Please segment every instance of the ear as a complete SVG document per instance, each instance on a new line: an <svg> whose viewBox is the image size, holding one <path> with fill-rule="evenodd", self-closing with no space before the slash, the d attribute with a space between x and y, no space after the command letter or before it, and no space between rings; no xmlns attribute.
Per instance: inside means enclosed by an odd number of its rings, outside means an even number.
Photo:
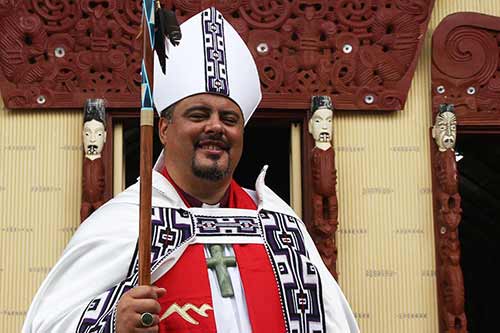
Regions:
<svg viewBox="0 0 500 333"><path fill-rule="evenodd" d="M104 131L103 136L103 143L106 143L107 133L108 132Z"/></svg>
<svg viewBox="0 0 500 333"><path fill-rule="evenodd" d="M312 121L313 123L312 117L308 122L308 131L311 135L312 133Z"/></svg>
<svg viewBox="0 0 500 333"><path fill-rule="evenodd" d="M170 124L170 121L163 117L160 117L159 121L158 126L159 137L162 144L165 145L166 141L166 132Z"/></svg>

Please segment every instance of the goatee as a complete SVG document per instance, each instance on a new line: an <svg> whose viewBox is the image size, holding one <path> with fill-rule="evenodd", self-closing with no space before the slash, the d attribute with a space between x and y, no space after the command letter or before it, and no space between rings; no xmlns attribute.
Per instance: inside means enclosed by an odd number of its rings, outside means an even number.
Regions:
<svg viewBox="0 0 500 333"><path fill-rule="evenodd" d="M219 181L228 175L230 171L231 162L230 159L227 166L223 171L220 167L218 161L213 161L213 164L209 166L199 166L193 157L191 168L192 166L192 171L194 175L202 179L212 181Z"/></svg>

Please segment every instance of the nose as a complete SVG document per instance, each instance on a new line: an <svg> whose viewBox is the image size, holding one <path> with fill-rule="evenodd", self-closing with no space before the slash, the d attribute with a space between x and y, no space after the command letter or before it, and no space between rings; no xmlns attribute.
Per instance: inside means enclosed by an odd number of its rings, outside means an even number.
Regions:
<svg viewBox="0 0 500 333"><path fill-rule="evenodd" d="M444 140L443 140L445 144L446 145L450 145L454 144L454 140L453 137L447 136L445 136Z"/></svg>
<svg viewBox="0 0 500 333"><path fill-rule="evenodd" d="M210 117L207 122L205 128L205 132L210 133L222 133L224 128L221 120L216 112L214 112Z"/></svg>
<svg viewBox="0 0 500 333"><path fill-rule="evenodd" d="M95 133L91 133L90 136L90 142L95 142L96 140L96 135Z"/></svg>

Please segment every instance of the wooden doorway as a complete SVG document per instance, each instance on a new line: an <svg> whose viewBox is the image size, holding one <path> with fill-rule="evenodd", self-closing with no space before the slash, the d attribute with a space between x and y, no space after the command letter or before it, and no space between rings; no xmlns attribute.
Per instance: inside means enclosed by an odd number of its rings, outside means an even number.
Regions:
<svg viewBox="0 0 500 333"><path fill-rule="evenodd" d="M456 147L459 178L459 186L463 213L459 229L459 235L461 247L461 266L463 271L465 292L465 310L467 317L469 332L492 332L497 330L496 312L500 291L497 274L493 274L493 270L500 265L500 134L463 134L459 133Z"/></svg>

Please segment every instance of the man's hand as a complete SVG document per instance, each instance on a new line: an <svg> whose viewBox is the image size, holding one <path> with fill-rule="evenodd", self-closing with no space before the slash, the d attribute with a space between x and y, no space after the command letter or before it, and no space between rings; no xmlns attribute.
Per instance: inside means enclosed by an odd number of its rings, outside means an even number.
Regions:
<svg viewBox="0 0 500 333"><path fill-rule="evenodd" d="M167 291L163 288L159 288L155 286L138 286L123 294L123 295L118 303L117 308L116 331L118 333L130 333L134 332L147 333L157 333L159 330L159 316L161 308L158 299L163 296ZM153 325L149 327L144 327L141 323L141 315L145 312L150 312L153 316Z"/></svg>

